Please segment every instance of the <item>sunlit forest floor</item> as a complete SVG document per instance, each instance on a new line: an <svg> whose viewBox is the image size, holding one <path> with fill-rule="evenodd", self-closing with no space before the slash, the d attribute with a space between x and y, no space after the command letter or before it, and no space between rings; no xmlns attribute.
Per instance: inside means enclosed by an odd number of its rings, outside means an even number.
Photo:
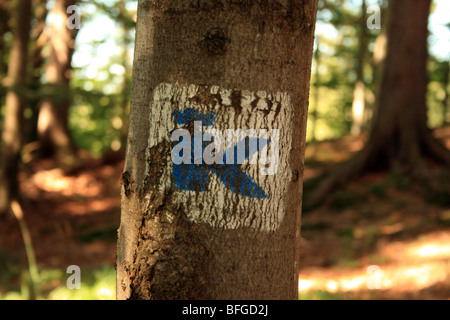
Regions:
<svg viewBox="0 0 450 320"><path fill-rule="evenodd" d="M313 210L304 209L302 227L302 247L299 289L301 299L450 299L450 198L448 194L436 195L424 195L422 186L395 172L383 172L365 175L329 196L320 207ZM304 197L308 197L308 182L319 174L327 167L338 161L343 161L363 147L363 140L356 138L348 137L335 141L321 143L315 147L311 146L306 150L305 179L305 192ZM435 130L435 136L443 140L450 149L450 127Z"/></svg>
<svg viewBox="0 0 450 320"><path fill-rule="evenodd" d="M301 299L450 299L450 199L444 196L423 197L414 183L391 172L366 175L328 197L320 207L304 211L302 226L302 245L299 295ZM115 299L115 274L114 267L117 233L120 217L120 178L123 166L122 156L112 153L98 160L90 159L88 155L81 153L84 164L81 169L68 172L55 167L52 161L31 162L24 166L20 178L27 224L30 229L40 274L39 295L45 299ZM26 255L19 227L13 216L0 220L0 299L14 299L27 298L29 291ZM362 138L346 138L307 147L305 166L305 180L310 181L331 164L346 159L363 146ZM66 285L68 265L78 265L81 269L81 290L69 290ZM444 140L450 149L450 127L436 131L436 135ZM306 183L305 198L308 194L308 182Z"/></svg>
<svg viewBox="0 0 450 320"><path fill-rule="evenodd" d="M115 299L115 274L114 265L116 253L117 230L120 220L120 179L123 167L123 156L114 155L97 160L90 159L86 153L79 156L84 162L83 168L69 172L54 167L53 161L43 161L26 165L20 177L22 193L24 200L25 219L31 232L32 239L40 274L41 297L53 299ZM16 299L25 298L29 292L27 274L26 253L18 224L12 216L4 222L0 223L0 297ZM76 265L81 268L81 290L69 290L66 285L66 281L70 274L66 274L67 266Z"/></svg>

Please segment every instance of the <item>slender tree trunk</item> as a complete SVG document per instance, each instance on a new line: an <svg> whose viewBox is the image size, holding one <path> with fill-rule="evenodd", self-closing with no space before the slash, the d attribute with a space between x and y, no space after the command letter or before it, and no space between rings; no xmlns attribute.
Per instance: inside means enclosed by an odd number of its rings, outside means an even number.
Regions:
<svg viewBox="0 0 450 320"><path fill-rule="evenodd" d="M129 61L130 61L129 48L131 41L129 34L131 28L129 22L130 18L128 12L126 8L125 0L120 0L118 4L118 8L120 11L120 17L124 34L122 40L123 51L122 52L122 65L124 69L121 100L122 115L122 126L120 131L121 135L121 149L125 150L126 145L128 124L129 112L129 105L130 89L131 67Z"/></svg>
<svg viewBox="0 0 450 320"><path fill-rule="evenodd" d="M395 165L403 167L405 171L428 183L427 186L437 189L439 188L431 177L428 169L423 160L426 157L450 166L450 152L445 147L432 137L431 132L427 127L426 100L427 78L427 38L428 34L427 25L429 10L431 0L412 1L408 0L397 0L390 3L387 53L384 63L384 68L376 103L376 115L369 140L361 152L352 159L334 170L323 182L309 199L308 204L313 205L319 203L332 189L354 177L368 171L387 169Z"/></svg>
<svg viewBox="0 0 450 320"><path fill-rule="evenodd" d="M355 84L354 91L352 107L352 122L351 135L358 136L361 132L362 128L364 124L365 114L365 108L366 104L365 93L366 87L364 79L364 70L365 58L367 53L368 45L368 39L366 22L367 18L367 14L366 13L367 9L365 0L363 0L361 8L361 16L359 29L360 33L359 38L359 46L357 58L357 79Z"/></svg>
<svg viewBox="0 0 450 320"><path fill-rule="evenodd" d="M23 137L23 113L26 102L25 91L26 87L28 46L30 34L31 0L18 0L13 12L14 18L14 36L9 58L8 79L8 91L6 99L6 112L2 136L1 162L0 165L0 213L5 213L10 207L11 200L18 198L18 183L17 176Z"/></svg>
<svg viewBox="0 0 450 320"><path fill-rule="evenodd" d="M69 16L66 11L68 7L75 4L75 0L56 0L54 8L51 10L53 15L60 18L55 20L54 24L49 27L49 38L51 50L45 73L49 89L49 97L42 102L40 109L38 120L38 133L42 150L44 156L60 155L63 156L72 152L73 146L68 127L68 113L70 105L70 92L69 85L71 73L71 61L75 45L75 38L77 33L77 29L71 30L67 28L67 21Z"/></svg>
<svg viewBox="0 0 450 320"><path fill-rule="evenodd" d="M374 52L371 57L372 67L372 82L375 83L375 88L374 93L370 94L367 98L368 102L366 110L366 124L368 128L372 128L373 124L373 120L376 116L377 110L375 105L376 103L376 99L379 95L380 90L381 86L382 75L384 71L384 64L387 52L387 29L385 21L389 20L388 16L389 12L388 8L383 7L381 10L381 23L383 27L381 29L375 40L374 47Z"/></svg>
<svg viewBox="0 0 450 320"><path fill-rule="evenodd" d="M316 144L317 140L316 133L316 128L318 116L318 112L320 96L320 88L321 84L320 73L320 48L319 50L320 44L320 38L316 36L316 51L314 55L314 59L316 64L315 76L314 91L313 102L314 100L314 109L311 115L310 124L311 122L311 142Z"/></svg>
<svg viewBox="0 0 450 320"><path fill-rule="evenodd" d="M4 101L6 94L6 90L5 86L6 84L4 80L7 76L7 65L6 58L8 50L4 37L4 33L5 35L9 29L9 24L8 24L10 16L8 9L10 7L9 3L0 1L0 106L4 106ZM3 121L2 117L0 114L0 125Z"/></svg>
<svg viewBox="0 0 450 320"><path fill-rule="evenodd" d="M48 40L45 32L46 20L48 13L46 6L48 0L34 0L33 3L34 18L36 22L32 29L30 43L33 44L29 54L30 64L30 71L31 77L29 86L30 90L33 94L29 100L29 104L32 114L30 118L26 120L26 124L25 143L38 140L37 127L39 111L39 107L41 102L42 87L41 83L41 79L43 72L44 62L43 51L44 47Z"/></svg>
<svg viewBox="0 0 450 320"><path fill-rule="evenodd" d="M424 156L431 156L445 161L449 158L440 153L436 154L430 150L437 149L437 142L432 140L430 131L427 127L426 102L427 78L427 39L428 35L427 24L430 4L430 0L419 1L413 2L404 0L391 3L392 10L388 34L388 51L377 106L379 111L375 120L367 150L373 149L372 156L376 149L379 159L385 159L385 165L389 165L393 161L411 165L417 164L418 159ZM375 167L381 163L373 163L374 158L370 166Z"/></svg>
<svg viewBox="0 0 450 320"><path fill-rule="evenodd" d="M443 83L443 88L445 93L444 98L442 102L443 118L443 126L447 125L450 121L448 121L448 117L447 115L449 111L450 101L449 83L450 71L450 61L446 61L445 64L445 69Z"/></svg>
<svg viewBox="0 0 450 320"><path fill-rule="evenodd" d="M3 76L5 76L7 72L7 66L5 56L7 50L3 35L9 30L9 24L8 26L9 19L10 13L9 15L8 9L10 6L8 3L0 1L0 86L2 85L2 81Z"/></svg>
<svg viewBox="0 0 450 320"><path fill-rule="evenodd" d="M117 255L117 299L297 299L303 162L314 30L317 1L149 1L139 0L129 131L126 160L122 182L122 212ZM227 129L255 130L260 133L266 128L268 140L260 135L259 162L265 150L270 149L272 169L246 162L240 166L232 155L222 158L219 134ZM194 162L178 163L173 140L176 133L192 133L196 137L208 129L216 129L214 136L216 164L208 165L205 157L197 157L202 148L194 137ZM183 152L183 158L192 156L190 151ZM232 141L226 150L236 150Z"/></svg>

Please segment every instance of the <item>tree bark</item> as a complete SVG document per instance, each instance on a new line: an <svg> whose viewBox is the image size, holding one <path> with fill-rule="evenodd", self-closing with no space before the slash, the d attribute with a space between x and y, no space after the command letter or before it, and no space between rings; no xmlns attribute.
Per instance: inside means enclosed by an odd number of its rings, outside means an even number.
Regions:
<svg viewBox="0 0 450 320"><path fill-rule="evenodd" d="M48 98L43 101L40 107L38 119L38 134L43 156L48 156L69 154L73 151L73 146L68 127L68 113L70 105L70 92L69 85L71 73L71 64L72 56L74 51L77 29L71 30L67 28L67 20L69 16L66 11L68 7L75 4L75 0L56 0L52 13L55 17L60 17L48 28L51 51L45 73L48 83Z"/></svg>
<svg viewBox="0 0 450 320"><path fill-rule="evenodd" d="M130 122L126 159L122 182L122 211L117 253L117 299L297 299L302 181L310 73L317 2L313 0L293 1L151 1L139 0L132 90ZM173 130L184 128L199 133L194 121L202 120L203 126L223 131L227 129L259 130L268 129L270 153L279 157L277 174L263 175L266 169L247 162L242 165L197 163L176 165L171 159ZM279 153L275 152L276 130L279 130Z"/></svg>
<svg viewBox="0 0 450 320"><path fill-rule="evenodd" d="M369 140L361 152L352 159L334 170L323 182L308 200L309 205L318 204L333 188L348 181L358 175L371 170L384 170L396 165L403 166L409 173L434 184L429 176L429 172L423 160L427 157L450 166L450 153L445 147L432 137L431 132L427 127L426 100L427 78L427 38L428 34L427 25L430 4L430 0L417 1L403 0L398 0L390 3L389 23L387 32L388 38L387 53L376 103L376 115Z"/></svg>
<svg viewBox="0 0 450 320"><path fill-rule="evenodd" d="M18 198L18 183L17 179L23 136L23 126L24 120L23 113L26 102L25 91L26 87L27 69L27 50L30 34L31 0L18 0L13 12L14 20L14 36L9 58L8 79L8 91L6 99L6 112L2 136L2 142L0 170L0 214L9 211L11 200Z"/></svg>

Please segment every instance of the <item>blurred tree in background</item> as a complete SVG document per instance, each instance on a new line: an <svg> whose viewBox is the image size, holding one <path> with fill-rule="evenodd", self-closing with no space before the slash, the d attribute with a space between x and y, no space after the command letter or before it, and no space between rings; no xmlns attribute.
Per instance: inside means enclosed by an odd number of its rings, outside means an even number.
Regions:
<svg viewBox="0 0 450 320"><path fill-rule="evenodd" d="M365 83L364 72L365 63L368 52L367 17L367 10L366 1L362 0L360 16L360 20L358 24L359 28L358 29L359 46L356 59L356 82L354 86L354 89L352 105L352 120L351 135L358 136L361 132L364 124L365 116L366 99L365 96L366 87Z"/></svg>
<svg viewBox="0 0 450 320"><path fill-rule="evenodd" d="M45 59L43 50L47 42L46 27L46 21L48 13L47 4L47 0L34 0L32 3L32 27L29 46L29 78L30 76L28 107L25 111L25 116L26 120L25 127L25 141L38 141L37 128L38 118L42 87L41 80L43 70L45 63Z"/></svg>
<svg viewBox="0 0 450 320"><path fill-rule="evenodd" d="M428 85L427 76L428 46L427 42L428 32L428 18L431 0L424 0L416 3L406 0L398 0L390 4L389 10L389 20L387 28L387 50L378 92L376 98L376 112L368 141L362 151L349 161L334 169L330 175L317 189L309 201L311 205L317 203L336 186L347 183L356 176L360 175L369 171L391 169L397 166L407 174L417 178L428 187L439 193L444 186L437 183L436 178L432 173L425 159L431 159L446 166L450 166L450 152L438 140L434 139L428 127L426 94Z"/></svg>
<svg viewBox="0 0 450 320"><path fill-rule="evenodd" d="M3 35L9 31L9 9L11 5L8 1L0 1L0 36L0 51L0 75L4 76L7 71L7 53L6 55L7 47L6 40ZM0 97L4 95L4 90L3 86L0 86L1 92Z"/></svg>
<svg viewBox="0 0 450 320"><path fill-rule="evenodd" d="M96 157L107 151L124 151L127 132L131 83L131 69L133 53L137 1L120 1L97 1L85 5L83 12L86 16L83 21L83 25L88 27L101 24L103 32L96 35L86 35L92 42L80 44L76 64L74 68L74 76L72 84L74 89L74 105L69 118L74 140L77 146L88 150ZM105 33L105 29L111 30Z"/></svg>
<svg viewBox="0 0 450 320"><path fill-rule="evenodd" d="M23 140L24 122L23 114L27 103L26 93L26 88L28 83L27 78L28 51L27 49L30 36L31 0L17 0L14 4L13 16L14 36L11 46L6 82L7 86L6 105L7 106L2 133L2 151L0 160L0 215L8 210L12 200L16 200L19 196L18 176L21 149Z"/></svg>
<svg viewBox="0 0 450 320"><path fill-rule="evenodd" d="M61 0L54 1L32 0L31 30L28 48L28 87L25 93L29 102L24 111L25 121L25 152L37 156L52 156L57 153L61 156L69 154L78 148L87 150L96 157L109 150L117 151L123 150L125 146L131 79L131 68L133 51L135 18L137 1L96 1L92 2ZM13 35L11 31L9 1L0 1L0 78L5 79ZM72 4L78 5L82 16L81 30L66 28L66 20L72 14L65 11ZM5 111L6 84L2 81L0 87L1 123L3 123ZM83 42L77 46L75 40L79 31L84 32ZM102 23L104 24L97 34L92 34L91 30ZM72 55L78 56L78 63L72 63ZM99 47L102 47L102 56L97 53ZM110 26L108 31L104 25Z"/></svg>
<svg viewBox="0 0 450 320"><path fill-rule="evenodd" d="M65 85L61 88L48 78L45 69L53 63L50 46L52 38L49 34L56 19L52 19L55 1L33 0L31 37L29 50L30 62L30 83L28 92L29 104L25 111L26 125L26 143L39 140L44 150L50 151L52 144L70 142L74 147L87 150L97 157L109 150L118 151L124 149L127 124L134 38L134 31L137 1L105 0L76 2L81 7L82 21L80 30L81 40L75 43L68 94L62 94ZM313 64L311 97L315 96L316 90L321 92L317 103L311 98L309 123L307 141L313 140L312 127L318 141L340 138L352 132L367 132L372 117L375 100L380 54L385 42L386 20L384 16L387 1L366 0L365 2L353 0L341 0L337 1L319 0L318 24L317 33L320 43L315 49L315 56L321 59L320 65ZM430 55L428 68L430 80L428 96L429 112L429 124L432 129L443 124L448 91L444 89L446 79L445 72L448 62ZM0 28L3 35L0 39L0 55L0 75L5 73L9 57L8 49L11 44L12 36L8 19L8 1L0 1L0 14L6 18L0 20ZM369 30L364 25L368 15L361 15L372 4L379 4L382 11L382 30ZM62 142L51 142L51 132L60 127ZM50 101L62 103L58 113L48 113ZM57 115L54 126L45 125L44 114ZM37 122L41 111L41 134L38 140ZM354 110L364 105L364 111L356 117ZM5 86L1 86L0 93L4 106ZM70 40L74 40L78 30L71 30ZM61 107L71 99L71 108ZM25 150L35 150L38 146L34 144ZM69 75L60 75L61 80ZM320 84L316 82L316 77L320 78ZM65 53L69 59L71 52ZM315 125L311 124L314 118Z"/></svg>
<svg viewBox="0 0 450 320"><path fill-rule="evenodd" d="M45 66L45 75L46 85L44 89L45 94L40 105L37 126L38 136L42 155L46 157L56 155L59 157L73 153L73 145L68 126L68 118L71 101L70 84L72 65L72 57L75 47L75 39L78 32L78 28L68 29L67 24L69 16L67 12L68 8L77 2L74 0L56 0L55 4L50 13L52 17L51 23L47 26L46 35L50 53Z"/></svg>

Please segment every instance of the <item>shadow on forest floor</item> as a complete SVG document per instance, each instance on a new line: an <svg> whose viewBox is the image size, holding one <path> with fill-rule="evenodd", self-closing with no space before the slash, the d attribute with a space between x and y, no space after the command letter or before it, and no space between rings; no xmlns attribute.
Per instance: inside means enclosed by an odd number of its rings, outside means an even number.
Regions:
<svg viewBox="0 0 450 320"><path fill-rule="evenodd" d="M414 183L390 173L379 173L364 176L329 196L320 207L303 212L301 266L299 288L300 299L450 299L450 207L447 199L427 200L417 192ZM116 252L117 229L120 217L120 178L123 166L122 158L112 161L93 160L84 155L86 165L81 170L67 174L52 163L43 161L26 165L20 177L26 220L30 229L40 273L41 299L115 299L115 277L114 264ZM0 217L0 299L20 299L28 296L26 255L19 228L13 217ZM363 146L363 140L356 138L345 138L308 147L305 164L305 180L310 181L331 164L346 159ZM66 285L68 265L78 265L81 270L82 290L68 290ZM450 128L436 132L450 143Z"/></svg>
<svg viewBox="0 0 450 320"><path fill-rule="evenodd" d="M114 267L116 252L117 230L120 220L120 179L123 167L123 156L114 161L94 160L81 153L85 166L80 170L68 174L59 168L55 168L53 161L43 161L26 165L20 176L25 218L31 233L35 253L40 273L41 298L60 299L113 299L115 295L115 272ZM18 224L14 217L1 218L0 231L0 299L19 299L28 297L29 287L25 249ZM67 266L76 265L81 268L81 290L67 290L66 282L70 274L66 274Z"/></svg>

